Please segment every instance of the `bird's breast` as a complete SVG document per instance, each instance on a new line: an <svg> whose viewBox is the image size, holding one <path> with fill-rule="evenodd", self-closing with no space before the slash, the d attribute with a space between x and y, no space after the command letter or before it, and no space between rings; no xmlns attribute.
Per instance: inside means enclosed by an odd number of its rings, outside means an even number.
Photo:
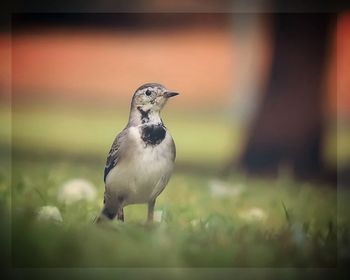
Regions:
<svg viewBox="0 0 350 280"><path fill-rule="evenodd" d="M156 192L155 188L164 188L166 183L172 172L174 164L174 149L172 137L163 126L154 125L152 126L131 127L129 131L128 140L128 151L127 156L120 160L116 167L111 171L107 178L106 187L112 189L116 192L122 192L128 194L128 201L125 203L139 203L143 201L147 201L152 194Z"/></svg>

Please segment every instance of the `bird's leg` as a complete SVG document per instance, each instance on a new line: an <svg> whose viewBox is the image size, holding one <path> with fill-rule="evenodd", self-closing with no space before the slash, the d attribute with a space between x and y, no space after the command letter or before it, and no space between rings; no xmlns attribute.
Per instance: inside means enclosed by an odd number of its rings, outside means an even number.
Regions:
<svg viewBox="0 0 350 280"><path fill-rule="evenodd" d="M123 195L118 195L117 198L117 202L116 202L118 206L117 211L117 219L120 221L124 222L124 215L123 208L123 204L125 200L125 196Z"/></svg>
<svg viewBox="0 0 350 280"><path fill-rule="evenodd" d="M147 223L151 223L153 222L154 214L154 210L156 199L152 199L152 200L148 202L148 212Z"/></svg>
<svg viewBox="0 0 350 280"><path fill-rule="evenodd" d="M124 208L120 207L117 212L117 219L123 222L124 222L124 214L123 209Z"/></svg>

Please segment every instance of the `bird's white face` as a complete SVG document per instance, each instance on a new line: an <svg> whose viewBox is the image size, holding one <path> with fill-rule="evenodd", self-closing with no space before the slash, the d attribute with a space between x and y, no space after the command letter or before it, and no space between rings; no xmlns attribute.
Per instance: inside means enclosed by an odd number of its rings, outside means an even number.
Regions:
<svg viewBox="0 0 350 280"><path fill-rule="evenodd" d="M140 87L135 93L133 97L132 106L135 108L141 109L145 112L149 111L158 112L163 108L167 101L170 97L178 95L178 93L172 92L168 90L163 86L159 84L147 84Z"/></svg>

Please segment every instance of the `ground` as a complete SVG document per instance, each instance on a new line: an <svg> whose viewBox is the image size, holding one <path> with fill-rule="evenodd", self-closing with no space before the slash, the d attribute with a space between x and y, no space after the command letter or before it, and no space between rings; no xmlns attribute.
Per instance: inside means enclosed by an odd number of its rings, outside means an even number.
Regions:
<svg viewBox="0 0 350 280"><path fill-rule="evenodd" d="M93 220L102 208L104 160L115 133L123 127L125 121L124 112L118 113L115 119L108 118L113 112L85 113L68 111L60 115L58 110L43 112L18 110L13 113L13 137L12 172L2 168L0 179L2 214L6 226L6 209L12 205L11 234L12 265L16 267L115 267L188 268L200 267L233 268L271 268L330 267L343 266L349 261L349 204L350 193L348 189L339 189L317 182L303 182L292 179L287 172L282 172L277 179L252 178L237 171L226 178L219 176L220 169L228 158L225 148L239 140L238 132L232 129L226 117L221 115L200 114L181 117L170 111L165 120L173 135L178 147L178 158L176 170L167 187L157 201L156 209L161 221L151 226L145 225L147 207L143 205L129 206L125 208L126 223L116 221L100 226L93 225ZM97 193L93 200L67 204L58 200L58 193L64 183L78 177L93 183ZM39 208L46 205L56 206L62 215L62 222L37 220ZM8 162L3 152L1 162L2 167ZM230 148L230 153L239 150L237 145ZM9 237L2 233L2 241ZM343 133L344 142L348 134ZM7 188L11 178L11 189ZM1 147L5 152L5 144Z"/></svg>

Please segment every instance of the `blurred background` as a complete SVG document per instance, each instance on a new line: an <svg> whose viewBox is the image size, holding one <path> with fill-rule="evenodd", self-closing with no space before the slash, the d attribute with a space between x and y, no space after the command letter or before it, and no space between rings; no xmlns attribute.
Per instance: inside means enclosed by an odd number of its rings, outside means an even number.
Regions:
<svg viewBox="0 0 350 280"><path fill-rule="evenodd" d="M234 170L239 167L253 173L275 175L282 170L305 177L320 177L335 180L337 162L343 164L349 161L350 148L347 121L350 116L349 81L348 77L350 57L349 51L350 13L344 12L337 16L326 14L301 15L204 13L168 13L70 14L14 14L12 20L11 63L12 115L12 136L13 152L28 156L62 156L84 158L101 161L101 167L114 137L127 123L130 98L138 86L147 82L158 82L181 93L163 112L165 122L171 130L178 147L178 168L199 167L208 170ZM9 87L8 72L4 63L1 71L0 82L3 88ZM9 35L2 33L0 40L3 59L9 46ZM6 102L2 102L2 116L8 109ZM2 136L2 147L9 145Z"/></svg>
<svg viewBox="0 0 350 280"><path fill-rule="evenodd" d="M348 205L350 178L350 11L344 10L338 13L131 13L12 13L11 18L11 32L0 30L0 146L2 167L11 160L10 167L0 171L1 204L12 207L11 262L17 267L77 267L81 266L112 267L224 267L334 267L350 259ZM169 102L162 113L163 122L169 128L177 146L176 170L167 188L156 203L161 223L150 229L140 226L146 210L137 206L126 207L126 224L112 223L108 230L92 227L91 222L101 208L103 192L103 171L107 154L115 137L127 124L131 98L137 87L148 82L157 82L181 94ZM54 225L41 223L43 209L51 211L48 220L54 216ZM77 202L71 203L60 199L66 195L70 200L78 193ZM11 239L4 231L0 231L0 241Z"/></svg>

